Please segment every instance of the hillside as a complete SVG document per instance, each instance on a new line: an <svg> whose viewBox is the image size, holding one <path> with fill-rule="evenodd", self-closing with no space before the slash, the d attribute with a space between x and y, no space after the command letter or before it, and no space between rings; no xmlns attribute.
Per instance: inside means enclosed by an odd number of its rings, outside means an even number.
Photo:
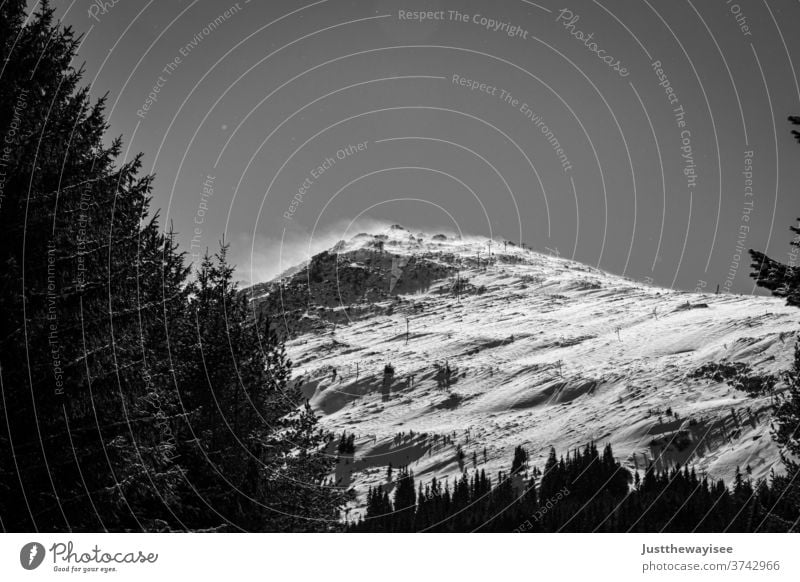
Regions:
<svg viewBox="0 0 800 582"><path fill-rule="evenodd" d="M294 375L327 429L355 435L355 454L343 454L334 478L340 486L354 486L359 495L355 510L363 504L366 487L386 482L387 466L409 466L419 481L456 475L474 463L492 473L508 467L514 446L523 443L535 464L542 466L551 446L561 453L592 440L610 444L629 468L640 469L653 460L659 468L691 462L699 471L730 480L738 465L758 479L781 467L770 434L770 411L783 386L759 380L765 375L777 375L789 365L800 313L777 299L751 296L695 294L652 287L562 258L542 255L507 242L412 233L396 225L380 234L361 234L316 257L282 279L249 289L258 310L271 312L288 337L287 349L296 367ZM384 374L387 363L394 368L393 376Z"/></svg>

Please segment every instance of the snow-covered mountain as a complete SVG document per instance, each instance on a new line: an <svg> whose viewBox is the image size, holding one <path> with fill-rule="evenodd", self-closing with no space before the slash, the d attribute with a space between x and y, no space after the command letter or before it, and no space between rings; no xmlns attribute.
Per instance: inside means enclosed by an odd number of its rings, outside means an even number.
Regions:
<svg viewBox="0 0 800 582"><path fill-rule="evenodd" d="M336 471L336 481L360 491L359 506L368 485L386 484L387 465L410 467L419 481L456 475L474 464L491 474L508 468L515 445L525 445L533 463L542 466L551 446L560 454L591 441L612 444L615 454L634 470L654 460L660 468L686 462L715 477L730 479L738 466L757 478L779 469L778 452L769 434L772 402L783 386L778 378L774 391L761 378L789 368L800 312L777 299L726 294L695 294L652 287L559 257L542 255L505 241L412 233L395 225L380 234L362 234L312 258L306 265L281 279L249 289L257 306L280 314L281 324L290 334L287 349L304 392L328 429L355 435L355 454L345 454Z"/></svg>

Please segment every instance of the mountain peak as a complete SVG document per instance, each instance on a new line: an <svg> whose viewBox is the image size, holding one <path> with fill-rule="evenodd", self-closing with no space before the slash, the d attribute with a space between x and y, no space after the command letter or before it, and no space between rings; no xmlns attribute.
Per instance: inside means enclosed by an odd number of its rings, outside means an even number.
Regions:
<svg viewBox="0 0 800 582"><path fill-rule="evenodd" d="M798 326L797 311L777 299L726 294L698 294L657 288L566 259L536 252L512 242L471 235L413 233L397 224L375 233L360 233L313 257L302 269L280 282L280 293L251 294L258 310L268 312L288 335L287 351L295 363L303 392L329 429L355 435L361 461L338 469L361 493L378 483L375 470L392 454L423 478L460 475L457 447L445 448L407 459L395 440L397 434L454 435L463 450L488 450L488 468L499 471L514 446L524 441L535 461L543 463L551 445L566 451L592 440L611 443L632 470L656 459L665 467L689 461L717 477L731 477L737 465L751 465L754 478L766 476L778 456L768 426L769 394L749 393L699 372L726 361L743 363L756 374L777 374L789 366L791 338ZM387 383L383 373L387 363L396 372Z"/></svg>

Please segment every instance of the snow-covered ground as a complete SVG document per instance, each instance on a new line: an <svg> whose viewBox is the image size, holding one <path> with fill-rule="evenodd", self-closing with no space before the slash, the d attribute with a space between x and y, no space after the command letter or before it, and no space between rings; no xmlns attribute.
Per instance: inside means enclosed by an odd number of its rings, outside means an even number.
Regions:
<svg viewBox="0 0 800 582"><path fill-rule="evenodd" d="M753 477L764 477L780 465L770 434L771 396L752 397L721 382L689 377L704 362L746 362L758 373L777 373L789 367L800 311L772 298L723 294L696 294L651 287L565 259L539 254L511 244L479 238L432 237L393 227L379 238L363 234L334 249L355 268L360 259L374 255L376 241L383 240L383 256L391 257L388 287L408 292L379 301L372 311L347 321L352 306L333 307L344 320L325 331L305 332L286 344L305 393L329 430L356 434L356 454L338 464L335 479L343 486L355 486L361 506L367 485L386 484L386 465L410 467L419 481L456 475L474 464L492 474L509 468L514 446L525 445L533 463L542 466L551 446L560 454L593 440L600 445L610 442L616 455L634 470L653 460L663 467L688 462L709 475L730 479L737 466L750 467ZM406 271L412 257L441 263L450 269L448 276L414 286L414 274ZM388 386L383 373L386 363L396 370ZM460 279L465 290L458 298L451 290ZM444 375L445 364L452 370L448 382Z"/></svg>

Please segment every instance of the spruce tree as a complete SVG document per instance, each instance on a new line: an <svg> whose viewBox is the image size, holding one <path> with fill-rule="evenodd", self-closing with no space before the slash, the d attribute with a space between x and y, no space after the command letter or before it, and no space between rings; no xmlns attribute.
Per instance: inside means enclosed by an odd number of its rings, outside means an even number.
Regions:
<svg viewBox="0 0 800 582"><path fill-rule="evenodd" d="M106 140L105 99L92 102L87 89L80 87L82 72L71 67L80 39L54 19L52 8L45 1L25 24L25 3L15 0L0 2L0 133L3 137L0 219L0 386L5 430L0 431L0 514L3 528L12 531L114 531L335 529L343 494L322 484L331 469L331 459L323 453L329 437L319 429L315 415L290 380L292 366L270 322L257 319L233 281L234 267L228 263L225 244L215 256L206 256L193 279L173 233L164 234L150 205L153 176L141 175L142 157L121 161L122 139Z"/></svg>
<svg viewBox="0 0 800 582"><path fill-rule="evenodd" d="M800 517L800 433L797 429L800 425L800 340L795 342L792 367L785 375L787 387L786 396L781 402L775 412L776 428L773 435L775 440L781 448L781 455L786 473L786 477L779 477L773 480L774 487L783 487L783 493L770 510L776 512L771 516L772 520L782 521L790 528L797 530ZM774 296L785 298L787 304L800 307L800 269L795 265L787 265L773 259L760 251L750 250L753 271L751 275L758 285L771 291ZM791 231L796 235L790 244L796 248L800 248L800 227L790 226ZM788 119L795 125L800 124L800 118L793 116ZM797 138L799 132L793 131L793 135Z"/></svg>
<svg viewBox="0 0 800 582"><path fill-rule="evenodd" d="M166 242L149 207L150 176L139 176L141 157L118 164L122 140L105 141L104 99L91 103L87 89L79 87L82 72L71 67L80 39L55 20L48 2L24 25L24 3L15 1L0 4L2 75L0 79L0 134L4 136L2 203L0 210L0 264L4 265L0 293L0 364L7 434L0 443L0 503L7 528L16 530L123 529L155 529L182 526L172 509L181 477L169 453L175 443L166 430L153 429L159 420L145 401L158 402L169 417L168 397L158 383L159 366L142 340L156 335L159 321L148 316L162 301L162 278L181 277L182 267L164 258Z"/></svg>

